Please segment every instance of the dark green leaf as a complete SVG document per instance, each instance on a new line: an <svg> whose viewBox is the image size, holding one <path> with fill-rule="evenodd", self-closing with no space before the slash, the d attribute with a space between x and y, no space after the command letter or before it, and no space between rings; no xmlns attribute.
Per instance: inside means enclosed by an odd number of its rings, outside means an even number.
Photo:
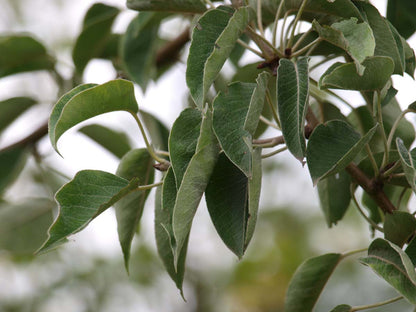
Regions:
<svg viewBox="0 0 416 312"><path fill-rule="evenodd" d="M213 105L214 109L213 114L213 129L224 152L227 156L247 177L251 177L252 173L252 138L257 128L260 115L263 109L267 86L270 75L266 73L261 73L257 80L257 84L241 83L240 82L231 84L227 92L220 92L214 101Z"/></svg>
<svg viewBox="0 0 416 312"><path fill-rule="evenodd" d="M361 77L356 71L356 67L354 63L340 63L338 62L332 65L320 78L319 83L320 88L329 88L364 91L381 90L389 80L391 75L393 74L394 64L390 57L375 56L377 57L368 57L362 64L365 68L363 75Z"/></svg>
<svg viewBox="0 0 416 312"><path fill-rule="evenodd" d="M351 306L344 304L336 306L334 309L333 309L329 312L350 312L352 308Z"/></svg>
<svg viewBox="0 0 416 312"><path fill-rule="evenodd" d="M62 134L74 126L81 122L98 115L110 112L123 110L132 113L138 113L138 106L134 96L134 88L133 83L125 80L117 79L98 86L93 84L81 85L62 96L53 109L49 121L49 134L52 145L57 151L57 142Z"/></svg>
<svg viewBox="0 0 416 312"><path fill-rule="evenodd" d="M193 31L191 44L187 64L186 81L193 99L198 107L202 110L208 90L220 71L224 63L229 56L237 40L244 31L252 16L251 11L248 7L242 7L237 10L222 6L206 12L198 21Z"/></svg>
<svg viewBox="0 0 416 312"><path fill-rule="evenodd" d="M100 56L104 51L108 41L111 39L111 29L114 21L119 12L117 8L100 3L96 3L90 7L85 16L82 30L76 41L72 54L73 60L78 73L81 74L90 60Z"/></svg>
<svg viewBox="0 0 416 312"><path fill-rule="evenodd" d="M96 124L93 124L82 127L79 131L87 136L99 144L110 152L114 155L119 158L123 157L131 148L129 140L126 134L122 132L116 131L106 127Z"/></svg>
<svg viewBox="0 0 416 312"><path fill-rule="evenodd" d="M388 19L400 33L403 37L408 38L416 31L416 17L414 13L416 10L416 2L412 0L389 0L387 8L387 17Z"/></svg>
<svg viewBox="0 0 416 312"><path fill-rule="evenodd" d="M341 254L332 253L308 259L299 266L291 280L287 290L284 311L287 312L311 312L323 289L328 280L341 258Z"/></svg>
<svg viewBox="0 0 416 312"><path fill-rule="evenodd" d="M401 247L413 236L416 230L416 220L414 216L407 212L401 211L395 211L391 214L386 214L385 218L384 227L384 235L386 239L395 244Z"/></svg>
<svg viewBox="0 0 416 312"><path fill-rule="evenodd" d="M305 121L308 103L309 90L308 61L307 57L300 57L295 64L291 61L286 59L280 59L277 76L277 88L278 110L280 120L282 128L282 132L287 146L290 152L298 159L302 161L305 155L306 146L304 133Z"/></svg>
<svg viewBox="0 0 416 312"><path fill-rule="evenodd" d="M381 106L383 107L389 104L391 101L396 95L398 91L393 87L391 86L387 91L383 99L382 98Z"/></svg>
<svg viewBox="0 0 416 312"><path fill-rule="evenodd" d="M366 135L361 138L359 134L347 123L339 120L332 120L315 128L309 140L307 148L307 162L310 174L315 185L319 181L332 174L338 173L342 170L351 162L369 141L374 134L378 126L373 127Z"/></svg>
<svg viewBox="0 0 416 312"><path fill-rule="evenodd" d="M370 267L380 276L392 286L412 304L416 304L416 275L413 264L407 254L394 244L379 238L370 245L368 252L368 257L360 259L362 263Z"/></svg>
<svg viewBox="0 0 416 312"><path fill-rule="evenodd" d="M58 217L48 231L48 239L37 252L43 252L51 249L67 241L67 236L78 232L84 228L96 217L119 200L138 187L138 179L134 179L130 182L122 178L106 172L93 170L84 170L77 173L73 180L63 186L58 192L55 197L60 209Z"/></svg>
<svg viewBox="0 0 416 312"><path fill-rule="evenodd" d="M143 90L145 90L149 80L156 76L156 42L159 26L163 15L152 12L141 12L137 17L132 20L127 29L121 45L121 55L126 71L133 81L140 85Z"/></svg>
<svg viewBox="0 0 416 312"><path fill-rule="evenodd" d="M13 183L20 173L24 166L26 162L27 156L27 150L24 148L17 147L15 148L6 150L0 153L0 197L7 187Z"/></svg>
<svg viewBox="0 0 416 312"><path fill-rule="evenodd" d="M413 149L410 153L407 149L403 142L400 138L397 138L396 141L397 150L399 151L400 159L405 176L409 184L415 193L416 193L416 149Z"/></svg>
<svg viewBox="0 0 416 312"><path fill-rule="evenodd" d="M406 254L408 255L412 262L415 267L416 265L416 238L414 237L410 242L405 250Z"/></svg>
<svg viewBox="0 0 416 312"><path fill-rule="evenodd" d="M114 205L117 219L119 239L124 256L125 266L128 271L129 264L131 243L136 232L142 215L146 199L150 191L136 191L129 194L122 198ZM136 178L139 180L139 185L145 185L152 184L154 180L154 169L152 165L154 162L147 149L144 148L140 149L134 149L127 153L121 160L116 172L116 175L121 177L129 181Z"/></svg>
<svg viewBox="0 0 416 312"><path fill-rule="evenodd" d="M202 1L188 0L171 0L167 1L155 0L127 0L127 6L129 9L141 11L159 11L191 13L200 13L205 12L206 8Z"/></svg>
<svg viewBox="0 0 416 312"><path fill-rule="evenodd" d="M41 70L53 70L55 65L55 59L49 55L43 45L32 37L22 35L20 36L0 36L0 77L2 77L14 74L25 72Z"/></svg>
<svg viewBox="0 0 416 312"><path fill-rule="evenodd" d="M328 226L331 227L333 223L336 225L338 221L342 219L349 206L351 198L350 190L351 178L345 171L341 171L339 174L330 176L322 180L317 183L318 192L322 210L323 210Z"/></svg>
<svg viewBox="0 0 416 312"><path fill-rule="evenodd" d="M405 67L406 65L405 72L408 73L413 79L416 66L416 60L415 53L414 51L406 41L402 38L403 46L404 46L405 58Z"/></svg>
<svg viewBox="0 0 416 312"><path fill-rule="evenodd" d="M26 97L13 97L15 98L10 98L6 100L0 101L0 131L4 130L8 126L25 111L29 108L37 103L34 99Z"/></svg>

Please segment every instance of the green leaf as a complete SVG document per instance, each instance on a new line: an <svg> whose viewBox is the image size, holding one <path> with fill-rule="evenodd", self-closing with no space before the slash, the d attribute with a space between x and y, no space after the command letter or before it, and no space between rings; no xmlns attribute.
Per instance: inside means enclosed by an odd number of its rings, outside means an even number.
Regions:
<svg viewBox="0 0 416 312"><path fill-rule="evenodd" d="M385 239L401 247L413 236L416 230L416 221L415 217L411 214L407 212L401 211L395 211L391 214L386 214L385 218L384 227L384 233Z"/></svg>
<svg viewBox="0 0 416 312"><path fill-rule="evenodd" d="M168 149L168 142L170 133L167 127L157 118L153 115L144 111L138 111L141 119L148 131L150 135L152 145L160 150L167 151Z"/></svg>
<svg viewBox="0 0 416 312"><path fill-rule="evenodd" d="M8 186L12 184L18 176L24 167L27 159L27 152L28 152L26 148L18 147L6 150L0 153L0 199L2 194L6 190Z"/></svg>
<svg viewBox="0 0 416 312"><path fill-rule="evenodd" d="M351 179L349 175L344 171L342 171L337 175L330 176L324 179L319 181L317 184L318 193L322 209L324 213L328 226L331 227L333 223L336 225L338 221L342 219L346 212L349 206L351 199L350 189Z"/></svg>
<svg viewBox="0 0 416 312"><path fill-rule="evenodd" d="M383 107L389 104L396 95L398 92L392 85L387 91L384 97L383 98L381 103L381 107Z"/></svg>
<svg viewBox="0 0 416 312"><path fill-rule="evenodd" d="M122 178L106 172L94 170L84 170L77 173L73 179L62 187L55 196L55 198L59 205L59 215L48 231L48 239L37 252L44 252L66 242L67 236L78 232L87 226L92 220L103 212L112 205L138 187L138 179L134 179L130 182Z"/></svg>
<svg viewBox="0 0 416 312"><path fill-rule="evenodd" d="M241 258L254 231L257 215L261 184L261 156L260 149L255 150L256 160L254 167L260 170L255 170L251 179L246 176L237 166L230 161L224 153L221 153L215 166L209 182L206 189L205 196L208 209L212 220L217 232L228 248Z"/></svg>
<svg viewBox="0 0 416 312"><path fill-rule="evenodd" d="M307 150L307 162L314 185L324 178L341 171L351 162L370 140L374 134L378 126L373 127L365 136L361 137L350 125L345 122L337 120L333 120L316 127L309 139Z"/></svg>
<svg viewBox="0 0 416 312"><path fill-rule="evenodd" d="M333 309L329 312L350 312L352 308L351 306L344 304L336 306L334 309Z"/></svg>
<svg viewBox="0 0 416 312"><path fill-rule="evenodd" d="M239 61L246 51L245 47L239 44L236 44L230 54L229 58L232 64L238 69L239 67ZM249 44L250 40L250 38L247 34L243 33L241 37L239 39L246 43L247 44Z"/></svg>
<svg viewBox="0 0 416 312"><path fill-rule="evenodd" d="M285 303L284 312L311 312L330 276L341 259L341 254L332 253L308 259L299 266L291 280L287 290Z"/></svg>
<svg viewBox="0 0 416 312"><path fill-rule="evenodd" d="M78 130L93 140L106 149L114 155L119 158L123 157L131 148L129 140L126 134L122 132L116 131L106 127L97 124L93 124L85 126Z"/></svg>
<svg viewBox="0 0 416 312"><path fill-rule="evenodd" d="M298 159L302 161L305 155L306 146L304 133L305 121L308 103L309 90L308 61L307 57L300 57L295 64L287 59L280 59L277 75L277 88L278 110L283 135L287 146L290 152Z"/></svg>
<svg viewBox="0 0 416 312"><path fill-rule="evenodd" d="M412 304L416 304L416 275L413 264L407 254L394 244L379 238L374 240L370 246L368 252L368 257L359 259L362 263L370 267L380 276L392 286Z"/></svg>
<svg viewBox="0 0 416 312"><path fill-rule="evenodd" d="M387 19L390 21L403 37L408 38L416 31L416 17L413 12L416 12L416 3L412 0L389 0L387 8Z"/></svg>
<svg viewBox="0 0 416 312"><path fill-rule="evenodd" d="M171 0L167 1L155 0L127 0L127 6L129 9L141 11L162 11L171 12L194 13L201 13L206 11L206 7L202 1L188 0Z"/></svg>
<svg viewBox="0 0 416 312"><path fill-rule="evenodd" d="M416 193L416 149L413 149L410 153L407 149L403 142L400 138L396 138L396 145L399 152L401 162L405 176L409 184L415 193Z"/></svg>
<svg viewBox="0 0 416 312"><path fill-rule="evenodd" d="M96 3L90 7L84 18L82 30L76 41L72 54L72 56L77 72L81 75L90 60L100 56L105 49L109 40L111 39L111 29L114 21L119 12L117 8L100 3Z"/></svg>
<svg viewBox="0 0 416 312"><path fill-rule="evenodd" d="M22 114L29 108L37 103L34 99L26 97L14 97L6 100L0 101L0 132L8 126L17 118Z"/></svg>
<svg viewBox="0 0 416 312"><path fill-rule="evenodd" d="M164 15L159 14L152 12L142 12L133 19L129 25L123 38L121 45L121 55L126 71L133 81L140 85L143 90L145 90L149 80L156 76L156 61L157 35L159 28L160 22Z"/></svg>
<svg viewBox="0 0 416 312"><path fill-rule="evenodd" d="M132 113L138 113L138 106L134 96L134 88L133 83L122 79L118 79L99 85L89 84L81 85L70 91L60 98L52 110L49 122L49 135L53 147L57 152L57 143L62 134L79 123L95 116L106 113L116 111L126 111Z"/></svg>
<svg viewBox="0 0 416 312"><path fill-rule="evenodd" d="M23 35L18 35L16 36L0 36L0 77L4 77L10 75L25 72L41 70L53 70L55 65L55 61L53 57L50 56L43 45L32 37Z"/></svg>
<svg viewBox="0 0 416 312"><path fill-rule="evenodd" d="M252 173L252 160L253 156L252 139L257 127L264 103L268 81L270 76L268 73L261 73L258 77L257 84L245 83L238 82L230 85L227 92L220 92L213 102L213 129L224 152L227 156L247 177L251 177Z"/></svg>
<svg viewBox="0 0 416 312"><path fill-rule="evenodd" d="M182 286L184 277L187 248L189 235L180 252L177 263L175 263L174 251L176 244L173 232L172 221L173 212L177 195L177 189L174 174L172 168L169 168L164 178L163 184L163 188L157 188L155 199L155 230L156 242L159 255L163 262L168 273L173 280L183 296Z"/></svg>
<svg viewBox="0 0 416 312"><path fill-rule="evenodd" d="M56 204L52 200L40 198L32 198L28 201L26 200L19 204L0 204L0 250L6 250L10 252L15 256L33 256L33 254L46 238L46 233L50 225L53 221L53 216L52 211Z"/></svg>
<svg viewBox="0 0 416 312"><path fill-rule="evenodd" d="M201 128L201 132L195 152L190 161L185 171L180 185L177 185L178 189L172 218L173 231L176 242L175 254L175 263L177 264L182 249L189 235L191 229L192 221L199 203L208 183L218 157L219 151L218 143L212 130L212 113L208 110L203 117Z"/></svg>
<svg viewBox="0 0 416 312"><path fill-rule="evenodd" d="M390 57L394 63L394 69L393 73L402 75L405 69L404 62L403 46L401 41L400 36L388 20L383 17L374 6L369 3L360 2L356 4L362 11L363 16L369 24L373 31L376 44L374 55L379 56Z"/></svg>
<svg viewBox="0 0 416 312"><path fill-rule="evenodd" d="M187 63L186 80L188 86L192 97L196 104L201 110L204 106L204 103L208 90L220 71L224 63L232 51L237 40L242 34L251 19L251 9L247 7L242 7L236 10L222 6L212 10L207 11L198 21L193 31L191 44Z"/></svg>
<svg viewBox="0 0 416 312"><path fill-rule="evenodd" d="M374 55L375 44L375 40L371 29L366 22L358 23L358 18L350 18L350 19L335 23L330 26L322 26L316 21L313 22L313 27L318 33L321 38L345 50L351 57L354 61L359 75L363 75L365 67L361 63L368 57Z"/></svg>
<svg viewBox="0 0 416 312"><path fill-rule="evenodd" d="M368 91L375 90L381 90L388 81L393 73L394 67L394 63L390 57L375 56L377 57L368 57L362 64L365 68L363 75L359 75L356 71L356 67L354 63L342 63L338 62L332 65L321 77L319 81L319 88L330 88L350 90Z"/></svg>
<svg viewBox="0 0 416 312"><path fill-rule="evenodd" d="M146 200L150 190L145 191L135 191L127 195L121 199L114 205L116 213L118 234L120 243L124 256L125 266L128 272L130 255L131 244L138 227L143 211ZM121 160L116 172L116 175L121 177L129 181L137 178L139 181L139 186L152 184L154 180L154 176L153 159L145 148L140 149L134 149L127 153Z"/></svg>
<svg viewBox="0 0 416 312"><path fill-rule="evenodd" d="M414 237L409 243L406 249L405 248L405 253L408 255L414 266L416 266L416 238Z"/></svg>
<svg viewBox="0 0 416 312"><path fill-rule="evenodd" d="M405 67L406 65L405 72L408 73L413 79L416 66L416 60L415 53L414 51L406 41L402 38L403 46L404 46L405 58Z"/></svg>

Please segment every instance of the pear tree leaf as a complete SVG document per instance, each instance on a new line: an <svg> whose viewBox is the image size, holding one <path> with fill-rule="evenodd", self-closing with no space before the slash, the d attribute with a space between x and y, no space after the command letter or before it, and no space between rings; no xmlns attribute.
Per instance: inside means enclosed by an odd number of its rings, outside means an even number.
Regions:
<svg viewBox="0 0 416 312"><path fill-rule="evenodd" d="M404 46L405 60L405 67L406 65L405 72L408 74L413 78L414 78L414 74L416 67L416 59L414 50L413 50L405 39L402 38L403 48Z"/></svg>
<svg viewBox="0 0 416 312"><path fill-rule="evenodd" d="M374 55L375 41L371 28L366 22L359 23L357 18L352 17L352 18L335 23L330 26L322 26L316 21L313 22L313 27L318 33L323 40L327 41L344 50L349 54L354 61L359 75L363 75L365 67L361 63L368 57Z"/></svg>
<svg viewBox="0 0 416 312"><path fill-rule="evenodd" d="M416 230L416 221L415 217L411 214L407 212L401 211L395 211L391 214L386 214L384 224L384 235L386 240L388 240L401 248L413 236Z"/></svg>
<svg viewBox="0 0 416 312"><path fill-rule="evenodd" d="M400 138L396 138L396 144L400 157L400 159L406 179L414 192L416 193L416 149L413 149L410 153L407 149L403 142Z"/></svg>
<svg viewBox="0 0 416 312"><path fill-rule="evenodd" d="M101 125L96 124L93 124L82 127L79 131L106 149L118 158L122 158L126 153L132 149L130 144L129 139L125 133L117 131Z"/></svg>
<svg viewBox="0 0 416 312"><path fill-rule="evenodd" d="M302 263L297 269L289 284L286 295L284 310L286 312L311 312L328 280L341 259L342 254L331 253L308 259Z"/></svg>
<svg viewBox="0 0 416 312"><path fill-rule="evenodd" d="M82 170L76 174L74 178L66 184L56 193L55 198L59 205L59 214L57 218L49 229L48 234L48 238L37 252L45 252L67 241L67 237L82 230L95 218L115 203L138 187L138 179L134 179L130 181L106 172L95 170Z"/></svg>
<svg viewBox="0 0 416 312"><path fill-rule="evenodd" d="M258 75L257 84L237 82L230 85L227 92L220 92L213 102L213 129L224 152L227 156L247 177L251 177L253 157L252 139L258 125L260 115L263 109L267 86L270 75L265 72Z"/></svg>
<svg viewBox="0 0 416 312"><path fill-rule="evenodd" d="M400 248L396 245L383 239L379 238L372 242L368 250L368 256L359 260L363 263L368 266L387 282L409 301L412 304L416 304L416 275L413 264L408 255Z"/></svg>
<svg viewBox="0 0 416 312"><path fill-rule="evenodd" d="M0 78L6 76L24 72L43 70L53 70L55 65L55 59L47 53L46 49L38 40L26 35L4 36L0 36Z"/></svg>
<svg viewBox="0 0 416 312"><path fill-rule="evenodd" d="M7 127L17 118L22 114L28 109L37 103L34 99L27 97L14 97L1 101L0 102L0 131L4 130Z"/></svg>
<svg viewBox="0 0 416 312"><path fill-rule="evenodd" d="M144 124L150 135L152 145L157 149L165 151L169 150L168 149L168 143L170 132L166 125L159 120L158 118L151 114L142 110L139 111L140 118Z"/></svg>
<svg viewBox="0 0 416 312"><path fill-rule="evenodd" d="M381 90L387 83L393 73L394 67L394 63L390 57L378 56L366 58L362 64L365 68L363 75L359 75L356 70L356 67L354 63L342 63L338 62L329 67L319 80L319 88L329 88L351 90L368 91Z"/></svg>
<svg viewBox="0 0 416 312"><path fill-rule="evenodd" d="M0 153L0 199L2 194L7 188L9 186L13 183L25 166L28 154L28 149L20 147L16 147L14 148L5 150Z"/></svg>
<svg viewBox="0 0 416 312"><path fill-rule="evenodd" d="M344 304L336 306L334 309L333 309L329 312L350 312L352 308L351 306Z"/></svg>
<svg viewBox="0 0 416 312"><path fill-rule="evenodd" d="M190 161L185 171L180 186L177 185L177 194L173 212L172 223L174 236L176 243L174 255L175 257L175 264L178 264L180 255L189 235L191 228L193 219L202 196L208 183L218 157L219 151L218 143L212 129L212 114L208 109L203 117L200 134L195 152Z"/></svg>
<svg viewBox="0 0 416 312"><path fill-rule="evenodd" d="M280 59L277 75L277 88L278 110L283 135L287 146L290 152L298 159L302 161L305 155L306 145L304 131L306 114L308 105L309 89L308 62L308 57L300 57L295 63L287 59Z"/></svg>
<svg viewBox="0 0 416 312"><path fill-rule="evenodd" d="M61 97L52 110L49 121L49 135L53 147L57 152L57 143L62 134L79 123L95 116L106 113L116 111L126 111L132 113L138 113L138 106L134 94L134 87L132 82L120 79L110 81L101 85L87 84L78 86Z"/></svg>
<svg viewBox="0 0 416 312"><path fill-rule="evenodd" d="M127 0L127 7L130 9L140 11L162 11L171 12L194 13L202 13L206 11L206 7L203 1L187 0L171 0L167 1L155 0Z"/></svg>
<svg viewBox="0 0 416 312"><path fill-rule="evenodd" d="M88 10L84 18L82 30L76 41L72 54L73 60L78 73L81 74L90 60L100 56L106 47L108 42L111 38L111 30L113 23L120 10L115 7L109 6L102 3L95 3Z"/></svg>
<svg viewBox="0 0 416 312"><path fill-rule="evenodd" d="M150 190L145 190L143 191L134 191L122 198L114 205L116 213L118 233L120 243L124 256L125 266L128 272L131 244L138 227L143 211L146 200ZM116 175L121 177L129 181L137 178L139 181L139 185L145 185L152 184L154 180L154 176L153 159L145 148L130 150L121 160L116 172Z"/></svg>
<svg viewBox="0 0 416 312"><path fill-rule="evenodd" d="M237 40L241 36L252 17L252 10L248 7L241 7L236 10L229 7L221 6L215 9L207 11L198 21L193 31L191 44L187 63L186 80L188 86L192 97L196 104L201 110L204 106L204 102L208 91L211 85L219 73L223 65L232 51Z"/></svg>
<svg viewBox="0 0 416 312"><path fill-rule="evenodd" d="M321 180L344 169L357 155L371 139L377 129L378 124L371 129L367 134L362 137L347 123L339 120L334 120L317 126L310 137L307 148L307 162L310 174L315 185Z"/></svg>
<svg viewBox="0 0 416 312"><path fill-rule="evenodd" d="M416 12L416 2L409 0L389 0L387 8L387 18L404 38L409 38L416 30L416 16L412 13Z"/></svg>

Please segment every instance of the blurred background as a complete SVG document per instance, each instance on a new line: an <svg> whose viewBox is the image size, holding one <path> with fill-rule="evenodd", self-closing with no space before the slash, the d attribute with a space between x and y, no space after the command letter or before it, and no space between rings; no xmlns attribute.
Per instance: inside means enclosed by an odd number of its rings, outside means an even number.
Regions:
<svg viewBox="0 0 416 312"><path fill-rule="evenodd" d="M368 226L351 206L345 218L336 227L328 228L319 207L318 197L306 169L286 152L265 161L260 213L254 238L244 258L240 261L223 245L211 223L205 207L201 204L194 221L188 253L184 291L187 302L183 301L157 255L153 230L153 195L149 196L138 234L133 242L130 275L126 273L118 241L115 214L111 208L93 221L86 229L70 238L70 242L55 251L35 257L32 253L42 244L57 208L52 195L81 169L97 169L115 173L119 159L78 131L80 127L76 127L62 138L59 145L63 159L55 153L46 137L41 140L36 149L27 158L19 178L2 195L0 202L0 311L66 312L93 311L133 311L258 312L283 311L284 296L289 281L296 267L307 258L328 252L343 252L366 247L372 239ZM53 52L58 61L57 69L64 78L69 78L73 70L71 50L80 31L85 13L95 0L53 0L0 0L0 30L1 34L30 33ZM56 100L59 87L48 73L42 71L10 76L0 79L0 100L16 96L29 96L37 99L39 104L33 106L4 131L0 139L0 149L22 138L45 122ZM355 256L339 265L316 306L316 311L329 311L338 304L363 305L396 296L393 290L366 267L360 265ZM150 83L145 93L138 86L135 91L140 108L156 115L168 128L188 102L188 95L185 84L186 55L155 82ZM83 124L100 124L126 134L131 146L144 147L134 121L126 113L111 113L94 118ZM102 83L118 77L110 60L92 60L86 69L83 78L85 82ZM406 94L405 90L414 90L416 83L408 76L394 78L394 87L399 90L397 97L403 108L416 99L416 94ZM124 32L128 24L137 13L126 9L124 0L101 1L120 8L121 12L114 24L114 32ZM173 19L162 26L159 36L168 39L177 36L187 25L183 20ZM394 305L395 311L414 311L405 301ZM382 15L386 10L386 1L376 1ZM249 54L243 56L241 62L248 62L254 58ZM343 93L350 98L360 100L354 93ZM409 42L416 49L416 39L414 35ZM391 311L388 307L372 311Z"/></svg>

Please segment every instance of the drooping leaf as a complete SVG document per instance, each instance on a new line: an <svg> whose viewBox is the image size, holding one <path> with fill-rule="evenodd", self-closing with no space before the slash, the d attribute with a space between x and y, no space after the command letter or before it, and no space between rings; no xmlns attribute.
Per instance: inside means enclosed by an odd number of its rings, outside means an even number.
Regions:
<svg viewBox="0 0 416 312"><path fill-rule="evenodd" d="M243 32L251 19L251 9L247 7L242 7L236 10L222 6L205 13L198 21L193 31L191 44L187 64L186 81L193 99L200 109L204 108L204 103L208 90L220 71L224 63L230 54L237 40Z"/></svg>
<svg viewBox="0 0 416 312"><path fill-rule="evenodd" d="M17 118L24 112L29 108L37 103L34 99L26 97L13 97L15 98L10 98L6 100L0 101L0 131L4 130L8 126Z"/></svg>
<svg viewBox="0 0 416 312"><path fill-rule="evenodd" d="M55 65L55 61L53 57L49 55L43 45L32 37L23 35L18 35L16 36L0 36L0 77L4 77L10 75L25 72L41 70L53 70Z"/></svg>
<svg viewBox="0 0 416 312"><path fill-rule="evenodd" d="M287 290L285 303L284 312L311 312L329 278L339 262L341 258L341 254L332 253L308 259L299 266L291 280Z"/></svg>
<svg viewBox="0 0 416 312"><path fill-rule="evenodd" d="M131 78L145 90L148 83L156 74L156 61L157 35L161 19L162 19L163 15L152 12L142 12L133 19L129 25L123 38L121 45L121 55L124 65L124 67Z"/></svg>
<svg viewBox="0 0 416 312"><path fill-rule="evenodd" d="M59 190L55 197L59 205L59 215L48 231L48 239L37 252L43 252L51 249L65 242L68 236L78 232L84 228L96 217L119 200L138 187L138 179L134 179L130 182L122 178L106 172L95 170L84 170L77 173L73 179Z"/></svg>
<svg viewBox="0 0 416 312"><path fill-rule="evenodd" d="M224 152L227 156L247 177L251 177L252 173L252 161L253 156L252 139L258 124L260 115L263 109L267 85L270 75L266 73L261 73L257 80L257 84L243 83L234 83L230 85L227 92L220 92L213 102L213 129Z"/></svg>
<svg viewBox="0 0 416 312"><path fill-rule="evenodd" d="M403 247L404 244L408 242L409 238L413 236L416 230L416 220L414 216L407 212L401 211L395 211L391 214L386 214L385 218L384 227L384 233L385 239L395 244L400 247Z"/></svg>
<svg viewBox="0 0 416 312"><path fill-rule="evenodd" d="M201 13L205 11L206 7L202 1L188 0L171 0L167 1L155 0L127 0L127 6L129 9L141 11L164 11L171 12L194 13Z"/></svg>
<svg viewBox="0 0 416 312"><path fill-rule="evenodd" d="M127 136L125 133L113 130L107 127L102 126L97 124L93 124L85 126L78 130L99 144L110 152L114 155L119 158L123 157L131 149L131 145Z"/></svg>
<svg viewBox="0 0 416 312"><path fill-rule="evenodd" d="M321 207L324 213L328 226L331 227L333 223L336 225L338 221L342 219L349 206L351 200L350 189L351 179L349 175L344 171L343 171L336 175L333 175L321 180L317 183L317 187L320 201Z"/></svg>
<svg viewBox="0 0 416 312"><path fill-rule="evenodd" d="M81 74L90 60L101 55L111 37L111 29L114 21L120 10L115 7L106 5L102 3L95 3L88 10L84 18L82 30L76 41L72 54L73 60L78 73Z"/></svg>
<svg viewBox="0 0 416 312"><path fill-rule="evenodd" d="M349 125L345 122L337 120L333 120L316 127L309 139L306 153L307 155L307 162L310 174L315 186L321 180L328 176L339 172L345 168L357 155L361 150L369 141L374 134L378 126L373 127L366 135L362 137Z"/></svg>
<svg viewBox="0 0 416 312"><path fill-rule="evenodd" d="M172 221L173 212L177 194L177 190L175 178L172 168L169 168L164 178L163 184L163 188L157 188L155 199L155 230L156 242L159 255L163 262L168 273L173 280L183 296L182 287L184 277L188 238L186 240L178 258L179 258L177 263L175 263L174 251L176 244L173 232Z"/></svg>
<svg viewBox="0 0 416 312"><path fill-rule="evenodd" d="M38 198L32 198L19 204L7 204L9 203L0 204L0 250L6 250L10 252L15 256L32 256L46 238L46 232L53 220L52 211L56 204L50 199Z"/></svg>
<svg viewBox="0 0 416 312"><path fill-rule="evenodd" d="M381 90L388 81L393 73L394 67L394 63L390 57L376 56L366 58L362 64L365 68L363 75L360 76L356 71L356 67L354 63L342 63L338 62L332 65L321 77L319 81L319 88L329 88L351 90L367 91L376 90Z"/></svg>
<svg viewBox="0 0 416 312"><path fill-rule="evenodd" d="M378 238L372 242L368 250L368 256L359 260L370 267L380 276L392 286L412 304L416 304L416 275L413 264L407 254L396 245L380 238Z"/></svg>
<svg viewBox="0 0 416 312"><path fill-rule="evenodd" d="M52 110L49 121L49 135L53 147L57 150L57 143L62 134L74 126L81 122L98 115L114 111L125 111L133 113L138 113L138 106L134 96L134 88L132 83L125 80L119 79L110 81L101 85L88 84L79 86L65 94L57 103Z"/></svg>
<svg viewBox="0 0 416 312"><path fill-rule="evenodd" d="M316 21L313 22L313 27L318 33L321 38L345 50L351 57L354 61L358 74L363 75L365 67L361 63L368 57L374 55L375 44L375 40L371 29L366 22L358 23L358 18L350 18L350 19L335 23L330 26L322 26Z"/></svg>
<svg viewBox="0 0 416 312"><path fill-rule="evenodd" d="M194 155L190 161L183 176L181 183L178 188L172 220L174 237L176 242L175 254L175 263L177 264L184 245L190 232L194 215L208 183L218 157L219 151L219 147L215 136L212 130L212 113L208 110L203 117L200 135Z"/></svg>
<svg viewBox="0 0 416 312"><path fill-rule="evenodd" d="M157 118L153 115L147 112L141 110L139 113L141 119L150 134L151 142L153 146L160 150L167 151L168 149L168 142L170 133L166 125L165 125Z"/></svg>
<svg viewBox="0 0 416 312"><path fill-rule="evenodd" d="M402 165L405 176L409 184L415 193L416 193L416 149L413 149L410 153L407 149L403 142L400 138L397 138L396 141L397 150L398 150L400 156L400 160Z"/></svg>
<svg viewBox="0 0 416 312"><path fill-rule="evenodd" d="M28 152L26 148L17 147L10 149L6 150L0 153L0 199L2 194L6 189L9 186L13 183L20 173L24 166L27 158Z"/></svg>
<svg viewBox="0 0 416 312"><path fill-rule="evenodd" d="M286 59L281 59L279 63L277 78L277 88L278 110L283 135L287 146L290 152L298 159L302 161L305 155L306 146L304 130L305 124L305 120L308 104L309 87L308 64L308 57L300 57L296 63Z"/></svg>
<svg viewBox="0 0 416 312"><path fill-rule="evenodd" d="M114 205L116 213L118 234L120 243L124 256L125 266L128 272L131 244L141 218L146 200L150 190L145 191L135 191L127 195L121 199ZM153 183L154 179L154 169L152 165L154 162L146 148L132 150L123 156L115 174L129 181L136 178L139 180L139 185L147 185Z"/></svg>
<svg viewBox="0 0 416 312"><path fill-rule="evenodd" d="M237 166L230 161L224 153L221 153L215 166L210 180L206 189L205 196L209 213L212 221L219 235L228 248L241 258L254 231L257 215L261 185L261 155L258 148L255 153L257 159L253 166L260 170L253 170L252 178L248 178Z"/></svg>

